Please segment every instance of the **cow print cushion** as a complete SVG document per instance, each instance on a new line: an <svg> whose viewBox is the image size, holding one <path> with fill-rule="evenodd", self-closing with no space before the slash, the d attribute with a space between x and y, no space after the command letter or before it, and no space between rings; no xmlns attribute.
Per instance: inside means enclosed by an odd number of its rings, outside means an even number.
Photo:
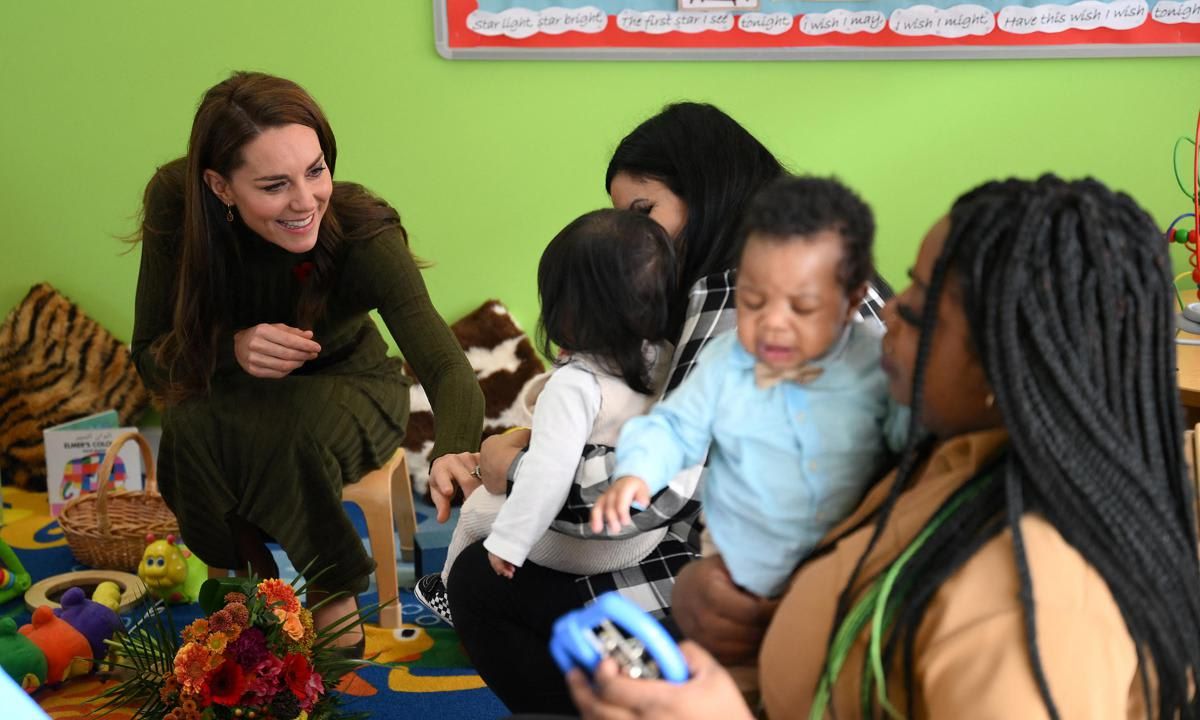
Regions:
<svg viewBox="0 0 1200 720"><path fill-rule="evenodd" d="M462 346L482 388L486 404L483 437L503 432L515 426L527 426L530 421L529 415L517 402L521 391L527 382L544 371L545 367L526 335L516 323L504 305L497 300L490 300L450 327ZM411 411L404 445L416 495L428 498L428 477L429 453L433 447L434 423L429 401L422 386L413 384L410 397Z"/></svg>

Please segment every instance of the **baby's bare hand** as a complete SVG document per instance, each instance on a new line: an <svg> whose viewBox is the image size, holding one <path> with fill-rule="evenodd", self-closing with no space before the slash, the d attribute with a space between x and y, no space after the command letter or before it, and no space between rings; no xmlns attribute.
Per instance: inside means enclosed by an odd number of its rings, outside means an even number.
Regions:
<svg viewBox="0 0 1200 720"><path fill-rule="evenodd" d="M511 580L514 576L516 567L511 563L490 552L488 554L489 561L496 574Z"/></svg>
<svg viewBox="0 0 1200 720"><path fill-rule="evenodd" d="M592 510L591 521L592 531L596 533L604 532L606 524L609 533L616 534L625 526L632 524L630 508L635 501L645 508L649 503L650 497L648 484L640 478L633 476L625 476L617 480L596 502Z"/></svg>

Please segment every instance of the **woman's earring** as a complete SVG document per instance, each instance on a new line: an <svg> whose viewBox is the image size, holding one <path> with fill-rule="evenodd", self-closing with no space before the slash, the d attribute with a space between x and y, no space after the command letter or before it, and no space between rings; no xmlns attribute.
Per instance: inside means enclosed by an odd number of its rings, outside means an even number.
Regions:
<svg viewBox="0 0 1200 720"><path fill-rule="evenodd" d="M992 408L995 403L995 396L993 392L989 392L985 399L985 403L988 408Z"/></svg>
<svg viewBox="0 0 1200 720"><path fill-rule="evenodd" d="M225 218L228 222L232 223L234 220L233 209L232 211L233 206L228 204L226 213Z"/></svg>

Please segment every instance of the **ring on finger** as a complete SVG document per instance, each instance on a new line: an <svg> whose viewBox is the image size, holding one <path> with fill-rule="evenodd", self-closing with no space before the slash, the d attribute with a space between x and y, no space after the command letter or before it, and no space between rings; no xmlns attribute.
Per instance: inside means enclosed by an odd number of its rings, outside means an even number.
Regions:
<svg viewBox="0 0 1200 720"><path fill-rule="evenodd" d="M477 464L470 472L470 476L471 475L482 482L481 470L481 466Z"/></svg>

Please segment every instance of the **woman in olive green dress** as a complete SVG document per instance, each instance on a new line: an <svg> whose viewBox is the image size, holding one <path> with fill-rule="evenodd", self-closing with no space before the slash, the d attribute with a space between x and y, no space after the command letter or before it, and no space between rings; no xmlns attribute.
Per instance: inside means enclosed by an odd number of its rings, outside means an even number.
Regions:
<svg viewBox="0 0 1200 720"><path fill-rule="evenodd" d="M433 467L441 472L442 455L478 449L484 404L476 378L451 332L431 304L396 210L358 185L333 181L337 143L325 117L313 99L293 82L258 73L238 73L207 91L194 118L187 156L159 168L146 189L132 351L140 374L163 403L163 436L159 456L162 493L179 520L184 540L208 565L231 568L250 566L263 577L278 573L263 540L277 539L296 567L320 571L320 590L350 593L317 613L317 625L326 625L355 607L353 594L366 590L373 565L340 502L342 487L384 463L400 445L407 425L409 382L367 312L376 309L428 394L436 420Z"/></svg>

